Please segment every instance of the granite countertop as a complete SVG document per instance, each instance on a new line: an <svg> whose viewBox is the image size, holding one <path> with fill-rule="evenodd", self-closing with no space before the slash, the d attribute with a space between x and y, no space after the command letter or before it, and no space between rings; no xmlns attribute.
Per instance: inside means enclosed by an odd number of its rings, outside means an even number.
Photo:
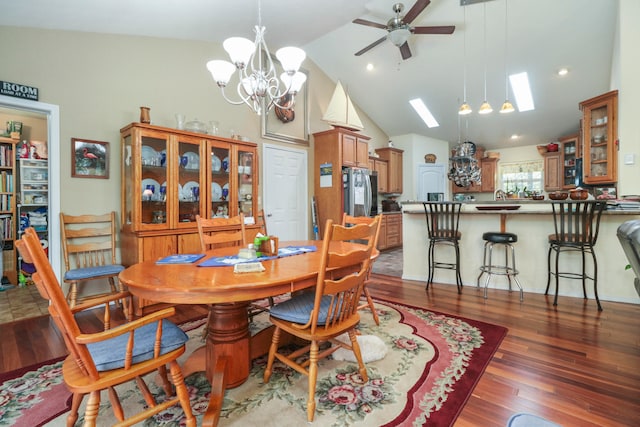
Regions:
<svg viewBox="0 0 640 427"><path fill-rule="evenodd" d="M513 199L502 201L480 201L463 202L461 213L472 214L470 213L481 214L548 214L552 212L551 204L564 201L544 200L539 201L520 199ZM609 215L640 215L640 208L619 208L612 204L602 214ZM423 201L408 201L400 202L404 213L414 214L419 213L424 214ZM572 200L564 200L565 203Z"/></svg>

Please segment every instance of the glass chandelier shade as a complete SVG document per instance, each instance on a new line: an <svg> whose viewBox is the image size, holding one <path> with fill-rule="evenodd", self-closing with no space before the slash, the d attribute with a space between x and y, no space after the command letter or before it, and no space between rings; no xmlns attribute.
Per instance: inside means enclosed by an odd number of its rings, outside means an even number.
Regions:
<svg viewBox="0 0 640 427"><path fill-rule="evenodd" d="M511 102L507 99L503 104L500 110L500 113L510 113L514 111L515 111L514 107Z"/></svg>
<svg viewBox="0 0 640 427"><path fill-rule="evenodd" d="M276 52L276 56L284 71L278 80L275 65L264 39L265 27L257 24L254 28L256 36L254 41L240 37L233 37L226 39L223 43L223 47L228 54L231 62L222 60L211 60L206 64L208 69L226 101L234 105L245 104L259 115L275 106L282 109L292 109L295 102L295 96L300 90L306 79L306 75L298 70L306 57L305 51L296 47L283 47ZM237 93L240 98L236 101L228 98L224 91L236 70L238 74ZM287 93L290 97L285 105L278 104Z"/></svg>
<svg viewBox="0 0 640 427"><path fill-rule="evenodd" d="M488 114L492 112L493 110L490 104L485 100L481 105L478 112L480 114Z"/></svg>
<svg viewBox="0 0 640 427"><path fill-rule="evenodd" d="M465 101L460 107L458 113L460 115L467 115L472 113L472 110L469 104Z"/></svg>

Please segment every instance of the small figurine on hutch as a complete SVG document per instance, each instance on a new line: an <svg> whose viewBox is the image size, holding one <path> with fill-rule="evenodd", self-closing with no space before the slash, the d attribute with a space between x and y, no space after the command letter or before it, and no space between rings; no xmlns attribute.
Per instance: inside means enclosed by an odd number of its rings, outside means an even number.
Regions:
<svg viewBox="0 0 640 427"><path fill-rule="evenodd" d="M29 145L28 145L26 140L24 140L20 148L20 152L19 157L22 158L29 158L30 151L29 150Z"/></svg>

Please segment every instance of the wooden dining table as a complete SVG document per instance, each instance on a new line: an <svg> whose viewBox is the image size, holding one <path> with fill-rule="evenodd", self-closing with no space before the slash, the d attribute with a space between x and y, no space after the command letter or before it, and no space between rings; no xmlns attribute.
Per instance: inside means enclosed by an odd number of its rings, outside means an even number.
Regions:
<svg viewBox="0 0 640 427"><path fill-rule="evenodd" d="M238 255L238 247L221 248L208 251L200 261L192 264L157 264L155 260L149 260L130 266L120 273L119 280L136 296L150 301L178 304L208 304L210 312L206 342L202 348L195 351L182 368L185 376L192 372L205 370L212 387L209 406L203 422L204 426L217 424L225 389L239 386L246 381L249 375L252 359L267 353L271 339L272 327L251 336L249 330L248 307L251 301L310 288L316 284L321 258L322 241L300 241L280 242L280 247L293 246L316 246L317 251L261 261L265 271L255 273L234 273L233 266L199 267L201 263L213 257ZM362 245L347 242L332 242L331 250L348 251ZM354 268L332 273L342 275ZM379 255L376 250L372 257Z"/></svg>

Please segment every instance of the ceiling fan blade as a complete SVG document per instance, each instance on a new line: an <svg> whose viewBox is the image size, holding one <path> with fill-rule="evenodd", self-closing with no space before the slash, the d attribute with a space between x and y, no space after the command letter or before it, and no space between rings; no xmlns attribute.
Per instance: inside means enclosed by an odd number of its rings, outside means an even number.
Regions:
<svg viewBox="0 0 640 427"><path fill-rule="evenodd" d="M405 60L411 57L413 55L412 54L409 47L408 42L405 42L404 44L399 47L403 60Z"/></svg>
<svg viewBox="0 0 640 427"><path fill-rule="evenodd" d="M388 27L384 24L377 23L359 18L352 21L354 23L367 26L383 29L385 29Z"/></svg>
<svg viewBox="0 0 640 427"><path fill-rule="evenodd" d="M355 56L359 56L363 54L373 48L385 41L387 38L387 36L385 36L367 46L359 51L355 53Z"/></svg>
<svg viewBox="0 0 640 427"><path fill-rule="evenodd" d="M419 27L415 27L411 29L412 33L417 34L451 34L455 31L455 26L423 26Z"/></svg>
<svg viewBox="0 0 640 427"><path fill-rule="evenodd" d="M403 18L403 22L409 24L430 4L430 0L417 0L413 7L411 8Z"/></svg>

